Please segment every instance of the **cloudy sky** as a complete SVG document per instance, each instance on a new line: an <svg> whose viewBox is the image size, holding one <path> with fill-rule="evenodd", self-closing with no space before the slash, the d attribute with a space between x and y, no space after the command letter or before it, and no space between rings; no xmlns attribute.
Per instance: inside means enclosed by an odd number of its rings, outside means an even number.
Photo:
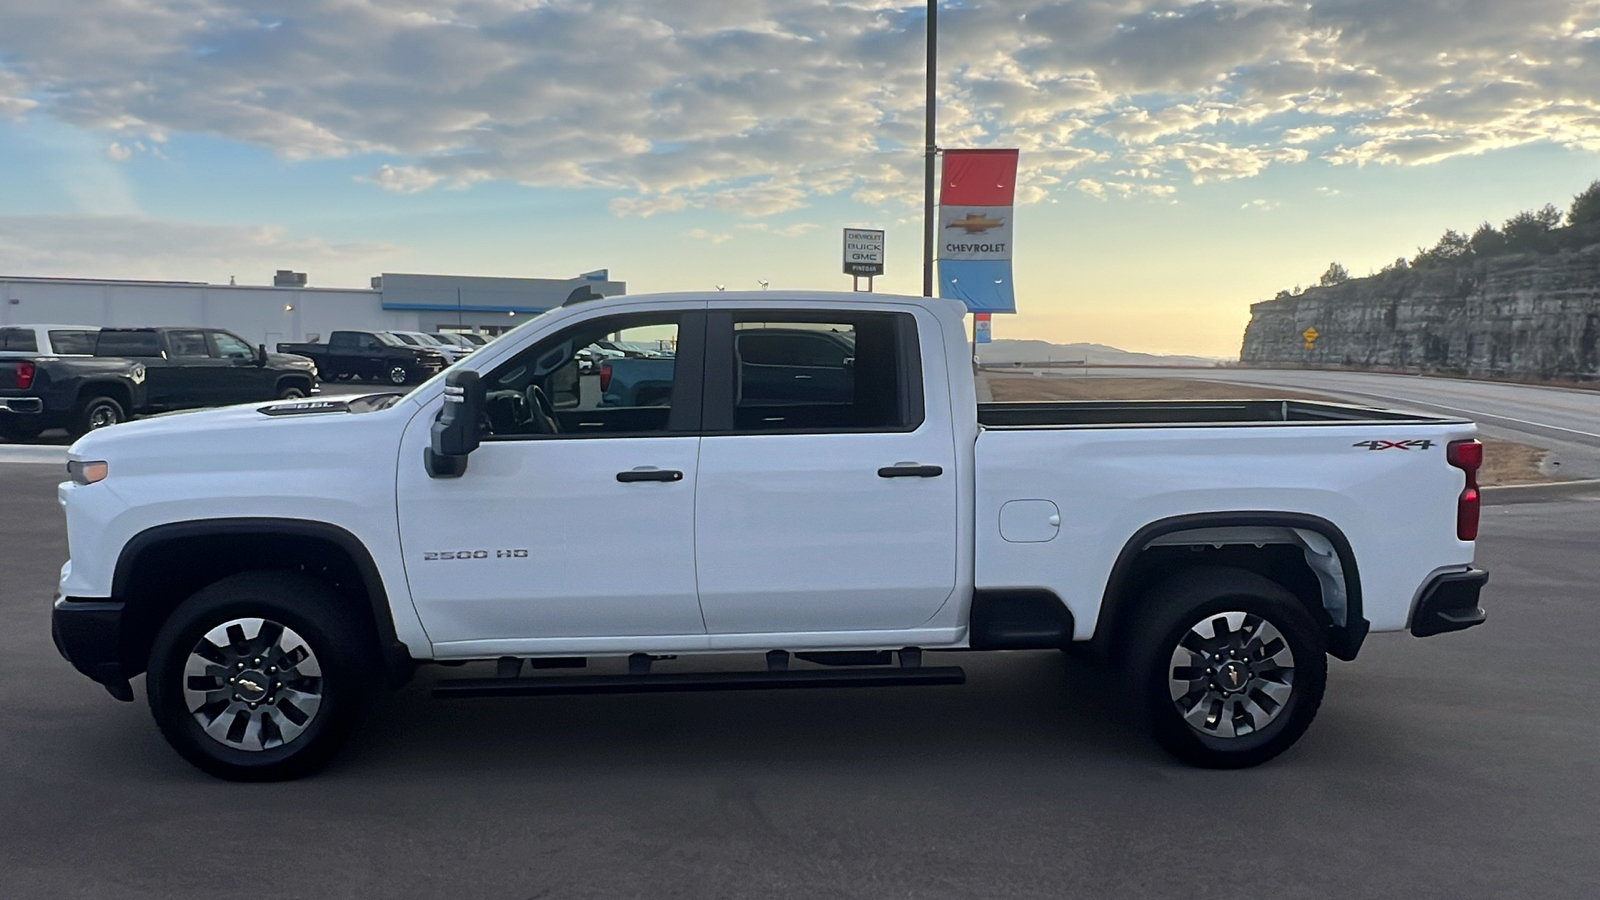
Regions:
<svg viewBox="0 0 1600 900"><path fill-rule="evenodd" d="M634 291L753 287L849 289L838 263L841 226L888 228L887 290L919 292L924 7L891 0L437 0L275 0L6 0L0 7L0 274L267 281L276 267L309 271L313 285L361 285L381 270L561 277L606 267ZM941 18L941 146L1022 148L1015 263L1020 315L996 323L996 336L1095 341L1149 351L1236 355L1249 303L1316 277L1335 258L1359 275L1456 229L1570 197L1600 174L1600 0L967 0L945 4Z"/></svg>

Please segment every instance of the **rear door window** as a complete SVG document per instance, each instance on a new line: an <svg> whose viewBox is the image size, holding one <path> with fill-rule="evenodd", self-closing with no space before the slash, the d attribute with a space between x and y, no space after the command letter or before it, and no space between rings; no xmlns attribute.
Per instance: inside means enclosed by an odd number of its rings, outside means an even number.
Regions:
<svg viewBox="0 0 1600 900"><path fill-rule="evenodd" d="M732 346L725 345L727 376L714 382L731 396L714 398L708 378L706 429L711 431L756 432L771 431L794 432L902 431L915 429L922 421L920 362L913 316L899 313L859 313L780 316L733 313L728 331L713 328ZM708 372L719 364L708 363Z"/></svg>
<svg viewBox="0 0 1600 900"><path fill-rule="evenodd" d="M155 332L141 331L103 331L98 333L95 351L96 356L113 357L159 358L163 356L158 336Z"/></svg>
<svg viewBox="0 0 1600 900"><path fill-rule="evenodd" d="M207 358L211 356L204 332L200 330L183 330L168 332L168 344L171 354L175 358Z"/></svg>

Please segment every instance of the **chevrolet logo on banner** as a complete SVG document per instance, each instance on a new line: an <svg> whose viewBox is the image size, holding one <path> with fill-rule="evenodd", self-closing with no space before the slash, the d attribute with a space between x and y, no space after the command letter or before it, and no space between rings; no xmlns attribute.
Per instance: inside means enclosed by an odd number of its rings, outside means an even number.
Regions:
<svg viewBox="0 0 1600 900"><path fill-rule="evenodd" d="M1012 212L1018 155L1017 150L947 150L944 154L938 246L941 297L960 299L975 313L1016 312L1011 267L1012 247Z"/></svg>

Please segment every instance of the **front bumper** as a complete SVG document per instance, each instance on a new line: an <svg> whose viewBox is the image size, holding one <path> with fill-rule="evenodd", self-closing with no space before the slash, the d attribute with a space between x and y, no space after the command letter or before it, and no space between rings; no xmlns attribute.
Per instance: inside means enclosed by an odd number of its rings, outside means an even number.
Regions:
<svg viewBox="0 0 1600 900"><path fill-rule="evenodd" d="M1411 617L1410 632L1417 637L1425 637L1462 630L1483 624L1488 614L1478 605L1479 593L1489 578L1486 570L1470 568L1464 571L1443 573L1434 577L1422 592Z"/></svg>
<svg viewBox="0 0 1600 900"><path fill-rule="evenodd" d="M52 615L52 636L58 650L78 671L104 686L113 697L125 701L132 701L133 693L122 658L123 603L111 600L58 597L54 603Z"/></svg>

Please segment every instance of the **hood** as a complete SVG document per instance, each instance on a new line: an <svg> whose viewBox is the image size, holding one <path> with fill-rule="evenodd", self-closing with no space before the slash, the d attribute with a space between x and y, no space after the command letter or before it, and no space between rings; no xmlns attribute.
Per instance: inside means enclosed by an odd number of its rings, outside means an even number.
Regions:
<svg viewBox="0 0 1600 900"><path fill-rule="evenodd" d="M137 447L170 446L177 453L186 453L192 449L251 450L280 445L280 438L292 441L316 439L311 435L289 435L305 426L327 428L392 412L399 406L412 407L400 413L407 418L416 409L403 395L390 393L262 402L202 410L168 413L121 424L88 433L71 446L68 454L78 459L105 458Z"/></svg>

